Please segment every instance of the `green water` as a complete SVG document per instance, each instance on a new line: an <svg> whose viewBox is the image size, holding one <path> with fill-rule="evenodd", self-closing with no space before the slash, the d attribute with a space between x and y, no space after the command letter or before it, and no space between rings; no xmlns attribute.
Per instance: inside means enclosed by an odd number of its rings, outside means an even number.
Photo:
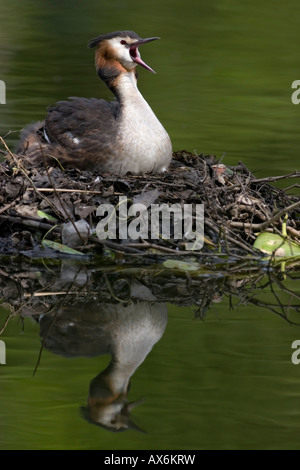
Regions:
<svg viewBox="0 0 300 470"><path fill-rule="evenodd" d="M13 0L9 3L1 2L0 9L1 26L0 77L7 85L7 104L0 107L0 134L20 129L28 122L42 119L49 104L69 96L90 96L110 98L110 93L96 76L93 63L93 52L86 47L88 40L98 34L130 28L143 37L160 36L162 40L143 47L142 56L158 72L155 76L141 68L139 87L170 134L175 150L187 149L221 156L226 153L225 163L234 164L241 158L257 175L276 174L293 170L299 165L299 131L300 107L291 102L292 82L299 79L299 4L296 0L280 1L221 0L217 1L195 0L180 1L176 0L153 1L142 5L135 0L77 1L28 0L24 2Z"/></svg>
<svg viewBox="0 0 300 470"><path fill-rule="evenodd" d="M291 343L300 337L299 327L291 325L280 317L281 310L275 296L292 311L292 297L275 289L275 294L267 290L253 299L277 305L277 314L260 306L241 306L230 311L228 296L224 296L222 302L212 305L203 321L195 317L196 306L182 307L168 304L168 321L163 335L132 377L129 398L131 402L144 396L144 402L132 411L132 419L146 434L133 430L123 433L112 433L88 423L80 415L80 407L86 404L90 382L109 363L109 355L102 355L90 358L67 358L44 349L36 374L32 376L40 351L39 324L26 317L23 326L18 318L11 319L2 337L6 344L6 365L0 365L1 402L0 447L6 449L158 449L299 449L300 414L299 399L300 366L291 362ZM282 283L291 291L297 287L296 283L288 280ZM8 312L1 310L0 321L2 326ZM97 328L96 322L89 327Z"/></svg>
<svg viewBox="0 0 300 470"><path fill-rule="evenodd" d="M170 134L174 150L184 149L221 156L226 153L223 162L234 166L240 159L258 176L283 174L299 169L300 107L291 103L292 82L299 79L300 7L296 0L262 2L234 0L217 1L197 0L170 0L145 2L113 0L63 0L13 0L0 3L0 79L6 83L6 105L0 105L0 135L19 130L29 122L42 119L49 104L69 96L103 97L109 99L110 93L95 75L93 52L86 48L87 41L98 34L130 28L143 37L160 36L162 40L143 46L142 58L156 71L156 76L140 69L139 88ZM273 311L258 304L241 305L238 310L230 310L230 298L225 293L221 302L212 304L204 321L194 318L195 306L181 307L168 303L168 322L164 333L132 378L130 401L145 397L145 402L132 412L133 419L147 434L132 431L114 434L90 424L81 418L79 410L86 402L90 381L110 362L107 355L90 358L64 358L45 349L36 376L32 376L40 349L39 325L30 318L12 318L2 337L6 344L8 362L0 367L0 449L249 449L299 449L300 413L299 397L300 367L291 363L291 343L300 337L299 327L292 326ZM290 297L277 286L276 295L269 288L264 295L280 314L280 302L289 305ZM285 286L299 296L299 278L285 280ZM4 324L8 311L8 307L0 309L0 325ZM11 134L7 140L13 147L18 134Z"/></svg>

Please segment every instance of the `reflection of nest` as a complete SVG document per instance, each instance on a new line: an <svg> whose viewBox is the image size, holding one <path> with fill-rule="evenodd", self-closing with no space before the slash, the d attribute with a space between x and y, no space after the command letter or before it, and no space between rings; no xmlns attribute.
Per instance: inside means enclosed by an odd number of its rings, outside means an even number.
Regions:
<svg viewBox="0 0 300 470"><path fill-rule="evenodd" d="M18 315L22 317L39 315L56 314L62 307L66 310L74 308L83 312L83 323L86 323L86 310L91 317L101 304L121 304L126 305L131 302L143 301L174 304L180 306L194 306L195 317L204 319L214 304L221 302L223 298L228 298L230 308L236 308L241 305L254 305L258 308L267 309L292 323L300 324L300 296L296 289L286 287L283 277L288 277L289 283L300 281L293 269L283 275L279 270L266 273L264 268L252 267L248 265L232 268L228 267L227 271L205 272L200 276L187 273L173 272L159 268L151 268L140 270L125 267L119 273L108 268L88 268L75 265L58 266L53 264L45 268L28 265L6 265L4 270L0 265L0 297L11 309L11 316ZM271 293L266 301L265 292ZM282 292L283 302L278 291Z"/></svg>
<svg viewBox="0 0 300 470"><path fill-rule="evenodd" d="M140 176L131 175L119 176L109 174L97 175L86 171L64 170L59 167L25 169L14 154L8 154L11 164L7 162L0 165L0 199L3 206L0 210L0 222L1 226L0 253L28 251L39 245L42 237L51 230L48 238L61 242L61 229L59 224L71 220L85 219L89 224L95 227L100 220L95 214L98 206L103 203L109 203L116 207L119 201L119 196L126 196L128 200L146 205L159 204L204 204L204 228L205 244L200 254L227 253L239 255L254 254L252 243L255 238L254 233L269 229L277 231L281 229L281 217L288 213L289 217L287 227L288 235L296 240L300 239L300 225L296 212L300 205L299 197L289 195L287 191L298 186L294 182L299 173L280 177L258 179L241 163L234 167L228 167L215 161L213 156L202 157L184 151L175 153L169 170L165 173ZM164 255L186 254L183 240L143 240L118 242L114 241L104 243L95 237L90 238L87 246L80 249L89 252L95 252L104 246L134 256L142 255L154 249ZM37 209L52 213L58 220L58 224L36 218ZM274 187L269 183L286 178L289 188L285 191Z"/></svg>

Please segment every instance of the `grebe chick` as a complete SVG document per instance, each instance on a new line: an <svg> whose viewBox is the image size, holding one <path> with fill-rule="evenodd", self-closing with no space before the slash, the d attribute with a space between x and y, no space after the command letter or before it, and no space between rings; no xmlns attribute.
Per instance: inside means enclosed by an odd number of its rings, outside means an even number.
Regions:
<svg viewBox="0 0 300 470"><path fill-rule="evenodd" d="M130 171L134 173L159 172L167 169L172 156L172 148L169 136L138 89L136 68L138 64L150 71L154 72L140 57L139 46L159 38L155 37L142 39L132 31L120 31L98 36L89 42L89 48L96 48L95 63L98 75L115 95L116 101L109 102L102 99L73 97L66 101L61 101L50 107L44 122L33 123L23 130L16 153L21 154L27 164L33 165L53 158L57 160L65 167L74 167L82 169L106 171L121 174Z"/></svg>

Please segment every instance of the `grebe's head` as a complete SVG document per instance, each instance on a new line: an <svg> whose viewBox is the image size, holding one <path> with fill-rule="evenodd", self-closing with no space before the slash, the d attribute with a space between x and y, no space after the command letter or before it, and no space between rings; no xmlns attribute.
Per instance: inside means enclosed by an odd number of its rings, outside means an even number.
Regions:
<svg viewBox="0 0 300 470"><path fill-rule="evenodd" d="M138 36L135 32L129 31L117 31L96 37L89 42L88 47L92 48L97 47L95 60L97 69L99 74L99 70L107 68L116 70L116 74L132 71L138 64L150 71L155 73L153 69L146 64L141 58L138 46L160 38L154 37L143 39Z"/></svg>

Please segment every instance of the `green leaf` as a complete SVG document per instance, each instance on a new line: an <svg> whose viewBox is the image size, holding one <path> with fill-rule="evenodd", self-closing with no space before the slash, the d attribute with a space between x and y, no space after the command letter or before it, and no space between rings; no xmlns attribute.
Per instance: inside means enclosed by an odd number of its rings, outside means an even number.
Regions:
<svg viewBox="0 0 300 470"><path fill-rule="evenodd" d="M258 236L254 243L253 247L264 253L278 257L290 258L300 256L300 245L284 238L278 234L276 234L265 232L261 232Z"/></svg>
<svg viewBox="0 0 300 470"><path fill-rule="evenodd" d="M49 220L49 221L58 222L58 219L49 214L44 212L40 210L38 210L37 213L38 217Z"/></svg>
<svg viewBox="0 0 300 470"><path fill-rule="evenodd" d="M163 266L169 269L176 269L184 271L196 271L200 269L200 267L199 263L191 261L170 260L166 260L163 264Z"/></svg>
<svg viewBox="0 0 300 470"><path fill-rule="evenodd" d="M67 254L77 255L84 256L84 254L67 246L50 240L45 239L43 240L42 241L42 245L45 247L50 248L59 252Z"/></svg>

